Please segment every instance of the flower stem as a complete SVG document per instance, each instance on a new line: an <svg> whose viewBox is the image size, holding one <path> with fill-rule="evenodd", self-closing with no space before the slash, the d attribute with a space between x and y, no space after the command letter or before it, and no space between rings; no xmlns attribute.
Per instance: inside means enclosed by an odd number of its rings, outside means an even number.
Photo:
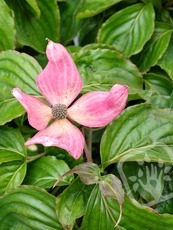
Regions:
<svg viewBox="0 0 173 230"><path fill-rule="evenodd" d="M87 139L86 140L89 152L92 153L92 128L89 128L87 131Z"/></svg>
<svg viewBox="0 0 173 230"><path fill-rule="evenodd" d="M37 155L31 156L27 156L27 163L29 163L47 154L45 153L47 152L42 152L44 153L41 153Z"/></svg>
<svg viewBox="0 0 173 230"><path fill-rule="evenodd" d="M85 141L84 150L87 160L87 162L93 162L91 154L89 151L88 147L86 143Z"/></svg>
<svg viewBox="0 0 173 230"><path fill-rule="evenodd" d="M92 157L92 129L90 128L86 129L85 130L83 126L82 128L82 132L85 138L85 141L84 150L87 160L87 162L93 162Z"/></svg>

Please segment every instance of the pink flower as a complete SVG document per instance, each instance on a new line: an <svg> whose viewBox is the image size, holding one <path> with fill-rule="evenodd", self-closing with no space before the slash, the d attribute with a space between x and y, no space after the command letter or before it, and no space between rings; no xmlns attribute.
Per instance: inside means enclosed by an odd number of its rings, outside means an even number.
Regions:
<svg viewBox="0 0 173 230"><path fill-rule="evenodd" d="M46 51L46 54L49 60L47 65L43 71L38 75L36 83L39 89L48 102L48 104L34 96L29 95L23 92L18 88L13 88L13 94L26 110L28 114L28 120L30 125L39 131L35 136L25 143L26 146L33 144L41 144L45 146L56 146L64 149L67 151L76 159L80 157L84 148L84 139L83 135L79 129L70 122L74 121L84 126L93 127L100 127L105 126L120 114L124 109L128 95L128 87L126 86L117 84L113 86L109 92L98 91L94 92L90 92L82 96L75 102L71 106L71 104L81 91L82 87L82 80L74 63L73 60L67 51L61 44L57 44L49 41ZM49 124L53 119L53 123Z"/></svg>

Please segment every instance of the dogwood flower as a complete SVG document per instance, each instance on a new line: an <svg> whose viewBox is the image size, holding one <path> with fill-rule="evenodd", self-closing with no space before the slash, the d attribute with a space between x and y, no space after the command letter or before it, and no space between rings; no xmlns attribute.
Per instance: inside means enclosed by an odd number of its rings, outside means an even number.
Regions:
<svg viewBox="0 0 173 230"><path fill-rule="evenodd" d="M82 133L72 122L73 121L81 125L89 127L100 127L105 126L109 123L121 113L125 107L128 94L128 87L126 86L117 84L113 86L109 92L100 91L90 92L80 97L77 101L73 102L80 92L82 88L82 80L75 64L69 53L67 51L62 45L49 41L46 50L46 54L48 59L48 63L44 70L39 74L36 80L37 85L42 94L47 101L47 103L37 97L29 95L23 92L18 88L14 88L12 93L23 106L27 112L29 124L40 132L38 133L25 143L26 146L34 144L41 144L44 146L56 146L66 150L66 151L70 153L73 158L78 159L83 152L84 146L84 137Z"/></svg>

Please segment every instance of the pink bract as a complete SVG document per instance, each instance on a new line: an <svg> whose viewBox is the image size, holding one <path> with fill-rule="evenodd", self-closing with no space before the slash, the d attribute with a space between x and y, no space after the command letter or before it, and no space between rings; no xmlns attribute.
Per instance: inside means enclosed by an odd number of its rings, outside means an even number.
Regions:
<svg viewBox="0 0 173 230"><path fill-rule="evenodd" d="M109 92L100 91L90 92L80 97L76 102L72 103L82 89L82 80L74 62L67 50L60 44L49 41L46 51L46 54L48 58L48 63L44 70L38 75L36 83L42 94L48 102L48 104L34 96L29 95L23 92L18 88L13 88L13 94L16 98L24 107L28 114L28 120L30 125L39 131L35 136L25 143L25 145L37 144L41 144L45 146L56 146L64 149L70 153L75 159L79 158L83 152L84 146L84 138L82 133L77 127L73 125L71 121L75 121L79 124L89 127L100 127L105 126L118 116L122 112L125 107L128 94L128 87L124 85L116 84L113 86ZM53 117L52 110L56 105L64 105L67 109L66 116L61 119ZM55 120L49 126L49 122L53 119Z"/></svg>

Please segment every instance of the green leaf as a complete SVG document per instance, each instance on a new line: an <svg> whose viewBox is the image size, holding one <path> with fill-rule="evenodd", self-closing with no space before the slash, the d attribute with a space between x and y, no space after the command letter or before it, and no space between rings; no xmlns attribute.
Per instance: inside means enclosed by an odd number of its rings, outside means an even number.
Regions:
<svg viewBox="0 0 173 230"><path fill-rule="evenodd" d="M23 108L16 100L12 99L12 89L16 87L18 87L24 91L25 92L32 95L39 95L39 92L36 85L36 77L39 73L41 70L41 68L35 59L28 55L14 51L5 51L0 53L0 89L1 87L0 96L0 106L1 110L0 117L0 123L1 125L6 123L19 116L24 113L24 109Z"/></svg>
<svg viewBox="0 0 173 230"><path fill-rule="evenodd" d="M24 146L24 141L22 136L18 130L10 128L6 126L2 126L1 128L0 126L0 182L1 180L0 187L0 194L19 185L20 185L24 178L26 171L26 150Z"/></svg>
<svg viewBox="0 0 173 230"><path fill-rule="evenodd" d="M100 176L100 170L97 164L91 163L84 163L79 165L78 165L74 167L71 171L73 173L74 173L78 174L80 178L83 183L88 185L98 183Z"/></svg>
<svg viewBox="0 0 173 230"><path fill-rule="evenodd" d="M144 47L142 51L138 56L137 54L137 64L142 72L144 72L148 71L151 67L155 65L162 56L167 48L171 37L172 32L173 30L171 25L169 24L161 22L157 23L156 24L156 25L154 33L151 38Z"/></svg>
<svg viewBox="0 0 173 230"><path fill-rule="evenodd" d="M155 9L163 10L162 0L144 0L144 2L150 2L157 8ZM161 12L160 11L160 13L161 13Z"/></svg>
<svg viewBox="0 0 173 230"><path fill-rule="evenodd" d="M124 191L122 187L121 181L114 175L113 174L109 174L107 175L102 177L100 181L99 182L99 188L103 196L108 197L115 199L117 199L119 204L122 205L124 200Z"/></svg>
<svg viewBox="0 0 173 230"><path fill-rule="evenodd" d="M81 164L74 167L74 168L70 170L60 177L58 179L54 186L56 186L57 183L65 176L69 175L73 173L78 174L80 178L83 183L88 185L98 183L100 178L100 170L97 164L93 163L86 162L86 163Z"/></svg>
<svg viewBox="0 0 173 230"><path fill-rule="evenodd" d="M172 93L173 87L172 81L168 77L165 73L160 72L154 73L156 72L151 72L144 75L145 84L145 88L153 89L152 90L152 91L159 95L163 95L168 96Z"/></svg>
<svg viewBox="0 0 173 230"><path fill-rule="evenodd" d="M148 41L152 34L154 29L154 10L152 4L136 4L121 10L121 11L117 12L106 21L102 26L99 31L98 36L98 42L103 43L114 46L128 57L141 51L145 43Z"/></svg>
<svg viewBox="0 0 173 230"><path fill-rule="evenodd" d="M36 0L26 0L28 3L32 8L35 12L38 18L40 17L40 13L41 13Z"/></svg>
<svg viewBox="0 0 173 230"><path fill-rule="evenodd" d="M172 99L172 98L168 96L158 95L154 95L148 99L147 102L148 103L152 105L154 107L162 109L167 108L173 108Z"/></svg>
<svg viewBox="0 0 173 230"><path fill-rule="evenodd" d="M0 194L2 194L5 192L9 191L22 183L24 179L26 172L27 166L26 162L18 161L12 161L10 162L1 164L0 167L0 179L1 183L0 188ZM1 151L0 153L1 155Z"/></svg>
<svg viewBox="0 0 173 230"><path fill-rule="evenodd" d="M84 215L86 208L87 203L93 186L88 186L84 184L82 184L78 177L66 190L57 197L57 205L56 210L58 218L64 229L72 229L76 219L79 218Z"/></svg>
<svg viewBox="0 0 173 230"><path fill-rule="evenodd" d="M143 162L124 162L118 164L118 171L121 178L122 179L123 187L128 195L129 196L138 200L143 204L147 206L151 206L154 207L159 203L164 201L168 199L170 195L171 195L172 198L172 194L164 194L163 193L164 184L171 182L167 180L171 179L168 175L169 171L170 173L171 166L166 166L163 164L159 163Z"/></svg>
<svg viewBox="0 0 173 230"><path fill-rule="evenodd" d="M72 1L70 0L66 0L66 1L61 3L59 7L60 8L61 22L62 25L60 29L61 38L61 42L65 44L69 43L77 34L79 31L81 24L81 20L75 16L77 16L77 10L79 7L81 0Z"/></svg>
<svg viewBox="0 0 173 230"><path fill-rule="evenodd" d="M173 39L172 37L167 48L165 52L161 58L158 62L157 65L158 65L164 70L165 70L172 80L173 78L173 70L172 66L173 52Z"/></svg>
<svg viewBox="0 0 173 230"><path fill-rule="evenodd" d="M62 160L55 159L57 158L53 156L44 156L37 160L30 163L28 167L27 176L26 174L25 182L26 184L38 186L44 188L51 188L55 183L58 178L69 170L71 170L70 169L66 163ZM58 186L68 185L73 179L73 175L69 175L65 177L63 177L63 179L59 182Z"/></svg>
<svg viewBox="0 0 173 230"><path fill-rule="evenodd" d="M38 61L38 62L42 68L45 68L48 62L48 60L46 54L40 54L33 57Z"/></svg>
<svg viewBox="0 0 173 230"><path fill-rule="evenodd" d="M80 48L88 44L96 43L97 41L97 37L98 31L103 22L103 18L98 15L98 16L87 18L83 20L81 20L81 25L77 35L74 39L74 43L75 45L79 45L78 48L80 45Z"/></svg>
<svg viewBox="0 0 173 230"><path fill-rule="evenodd" d="M91 44L93 45L88 45L84 47L78 52L74 53L73 56L78 68L79 72L83 79L83 85L82 94L90 91L101 90L105 91L110 89L113 85L117 83L121 84L128 85L130 89L130 96L142 90L142 79L141 75L136 67L120 53L112 47L103 45Z"/></svg>
<svg viewBox="0 0 173 230"><path fill-rule="evenodd" d="M33 229L38 229L61 230L63 229L58 220L56 216L55 209L55 198L49 194L44 190L36 187L26 186L22 186L6 194L0 198L0 225L1 229L6 230L12 229L16 230L20 229L24 229L28 230Z"/></svg>
<svg viewBox="0 0 173 230"><path fill-rule="evenodd" d="M168 213L172 214L173 212L173 200L172 196L170 196L170 199L165 200L165 201L158 204L157 205L155 209L157 212L162 213ZM170 180L166 182L168 183L164 183L164 193L166 196L170 195L172 195L173 193L173 180L172 169L171 169L168 174L170 179Z"/></svg>
<svg viewBox="0 0 173 230"><path fill-rule="evenodd" d="M8 122L19 116L21 116L24 112L25 114L25 111L21 104L16 100L14 99L7 99L0 103L0 112L1 110L0 117L0 125L3 125Z"/></svg>
<svg viewBox="0 0 173 230"><path fill-rule="evenodd" d="M144 230L148 229L169 230L173 228L173 215L161 215L156 212L150 208L145 207L140 205L137 201L131 199L126 196L123 205L123 212L121 221L117 229L130 230L138 230L136 229ZM113 199L103 197L97 185L93 190L90 196L88 203L87 208L82 224L82 230L96 230L94 229L102 230L114 230L115 228L116 221L118 217L119 213L119 206L117 201Z"/></svg>
<svg viewBox="0 0 173 230"><path fill-rule="evenodd" d="M38 5L37 12L39 7L40 11L40 17L35 16L35 10L33 14L33 1L31 7L31 2L30 0L28 4L26 1L14 0L13 1L9 0L5 0L9 6L14 11L15 17L15 22L17 33L18 38L20 43L23 45L29 46L35 49L40 52L44 52L47 44L46 38L50 38L49 39L54 41L55 42L59 40L60 19L58 6L56 0L48 1L50 0L37 0L37 7Z"/></svg>
<svg viewBox="0 0 173 230"><path fill-rule="evenodd" d="M1 0L0 3L0 38L0 51L4 50L13 49L15 48L15 38L16 34L14 22L14 19L12 15L12 11L9 8L4 1Z"/></svg>
<svg viewBox="0 0 173 230"><path fill-rule="evenodd" d="M95 186L90 196L87 207L82 224L82 229L85 230L96 230L94 229L103 230L111 230L115 229L114 226L116 225L116 221L118 218L118 214L116 217L115 214L116 211L114 206L110 208L107 203L107 199L111 200L114 205L114 199L104 197L99 190L98 186Z"/></svg>
<svg viewBox="0 0 173 230"><path fill-rule="evenodd" d="M24 145L24 140L22 136L18 130L16 129L10 128L6 126L1 126L0 129L0 152L1 150L0 159L0 164L6 162L8 162L18 160L22 161L23 160L26 158L26 149Z"/></svg>
<svg viewBox="0 0 173 230"><path fill-rule="evenodd" d="M159 109L153 108L147 104L140 104L142 105L133 106L128 108L113 122L108 126L103 135L101 142L101 159L103 168L111 164L116 162L135 161L141 161L158 162L172 164L173 160L172 158L173 144L173 110L169 109Z"/></svg>
<svg viewBox="0 0 173 230"><path fill-rule="evenodd" d="M41 68L37 61L33 58L27 54L21 53L14 51L5 51L0 53L0 84L1 88L0 97L0 101L2 101L6 99L12 98L12 92L11 92L14 87L18 87L28 94L36 95L40 95L36 85L36 76L41 72Z"/></svg>
<svg viewBox="0 0 173 230"><path fill-rule="evenodd" d="M63 149L56 147L52 146L50 147L46 147L45 149L46 155L52 155L56 157L58 159L62 160L66 162L70 168L72 168L76 165L81 164L79 163L83 163L84 159L83 160L83 156L82 156L77 160L72 157L68 152Z"/></svg>
<svg viewBox="0 0 173 230"><path fill-rule="evenodd" d="M78 17L81 18L85 18L94 16L100 13L117 3L123 0L106 0L108 1L102 0L94 0L96 1L90 0L84 0L81 5L78 11Z"/></svg>
<svg viewBox="0 0 173 230"><path fill-rule="evenodd" d="M150 208L144 207L146 206L141 206L139 203L134 200L127 197L125 197L125 200L123 206L123 210L122 221L120 222L120 226L122 226L129 230L128 226L131 226L130 230L134 230L138 229L143 230L150 229L154 229L163 230L161 229L169 230L172 228L173 224L173 216L171 215L166 214L162 215L159 214L154 210ZM110 203L111 207L113 204Z"/></svg>
<svg viewBox="0 0 173 230"><path fill-rule="evenodd" d="M101 192L104 197L108 197L117 200L120 206L120 214L118 219L116 225L117 226L121 220L122 214L122 205L124 201L124 190L123 190L121 181L114 175L113 174L109 174L107 175L102 177L100 181L99 182L99 188Z"/></svg>

